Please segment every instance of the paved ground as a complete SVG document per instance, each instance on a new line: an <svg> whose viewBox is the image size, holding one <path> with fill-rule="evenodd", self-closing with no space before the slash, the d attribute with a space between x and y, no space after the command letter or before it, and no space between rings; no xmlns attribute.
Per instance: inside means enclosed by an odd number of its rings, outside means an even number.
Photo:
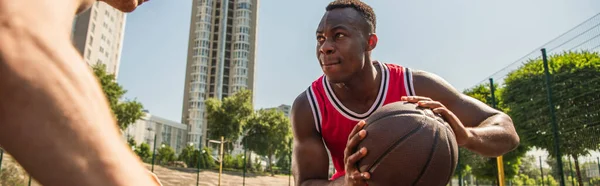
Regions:
<svg viewBox="0 0 600 186"><path fill-rule="evenodd" d="M169 168L159 166L155 166L154 171L162 182L164 186L195 186L197 175L195 169ZM278 175L274 176L263 176L247 175L245 181L245 185L250 186L288 186L288 176L282 176ZM203 170L200 172L198 185L203 186L217 186L219 180L218 175L218 171L213 171ZM233 172L223 172L221 179L221 186L239 186L243 185L243 177L241 173ZM150 165L146 166L151 169ZM295 185L291 183L291 186Z"/></svg>
<svg viewBox="0 0 600 186"><path fill-rule="evenodd" d="M173 168L164 167L155 165L154 170L155 173L159 178L164 186L196 186L196 182L197 174L195 169ZM0 186L28 186L29 175L14 161L10 155L4 154L1 168L4 174L5 175L0 174ZM283 176L279 175L273 176L258 176L250 174L246 176L245 185L250 186L288 186L288 176ZM219 182L219 175L217 171L202 170L199 175L198 186L217 186ZM224 171L221 178L221 186L239 186L243 185L243 178L242 173ZM31 186L38 186L40 185L33 180ZM147 164L147 168L151 171L151 165ZM11 175L7 175L8 171ZM294 186L292 182L290 186Z"/></svg>

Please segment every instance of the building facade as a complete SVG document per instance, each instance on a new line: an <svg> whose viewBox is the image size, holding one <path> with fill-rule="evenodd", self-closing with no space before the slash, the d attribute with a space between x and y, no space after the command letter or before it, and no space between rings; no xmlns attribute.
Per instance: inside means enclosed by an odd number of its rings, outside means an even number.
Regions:
<svg viewBox="0 0 600 186"><path fill-rule="evenodd" d="M290 105L283 104L279 106L278 105L277 109L283 112L285 116L289 118L290 111L291 107Z"/></svg>
<svg viewBox="0 0 600 186"><path fill-rule="evenodd" d="M204 101L209 98L224 98L242 89L254 90L254 84L256 37L258 11L258 0L193 0L189 37L187 64L186 69L185 84L181 123L188 124L188 141L197 145L199 141L204 145L206 141L207 125Z"/></svg>
<svg viewBox="0 0 600 186"><path fill-rule="evenodd" d="M107 72L116 76L118 76L124 33L126 18L126 14L101 1L97 1L91 8L76 16L73 22L72 34L72 41L75 47L83 57L84 61L90 65L101 64L106 64Z"/></svg>
<svg viewBox="0 0 600 186"><path fill-rule="evenodd" d="M156 138L157 150L163 144L167 145L171 147L175 150L176 154L179 154L184 147L185 149L186 142L187 126L178 122L169 120L164 118L149 114L150 113L145 113L145 116L129 126L123 132L123 137L127 139L132 138L136 141L137 145L144 143L148 143L152 150L154 146L154 139L156 134Z"/></svg>

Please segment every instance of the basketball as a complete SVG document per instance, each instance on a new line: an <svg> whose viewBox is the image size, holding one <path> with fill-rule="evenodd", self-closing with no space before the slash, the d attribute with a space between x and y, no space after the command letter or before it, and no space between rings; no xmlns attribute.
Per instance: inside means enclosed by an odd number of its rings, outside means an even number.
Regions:
<svg viewBox="0 0 600 186"><path fill-rule="evenodd" d="M414 103L402 102L396 102L383 106L366 119L366 124L364 128L367 132L367 136L360 142L357 149L367 147L367 155L360 160L357 166L361 172L369 172L372 176L367 182L369 186L392 185L443 186L450 181L456 167L458 159L458 148L455 137L450 125L428 108L423 108Z"/></svg>

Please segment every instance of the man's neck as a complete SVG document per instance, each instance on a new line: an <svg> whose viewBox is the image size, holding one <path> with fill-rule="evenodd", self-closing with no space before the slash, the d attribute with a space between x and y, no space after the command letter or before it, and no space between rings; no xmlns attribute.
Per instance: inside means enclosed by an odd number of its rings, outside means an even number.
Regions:
<svg viewBox="0 0 600 186"><path fill-rule="evenodd" d="M380 64L374 64L369 59L369 63L365 64L366 66L364 70L355 76L348 82L340 83L333 84L333 88L336 95L340 100L345 100L350 99L355 100L358 102L367 102L374 99L377 96L381 80L380 68L375 66Z"/></svg>

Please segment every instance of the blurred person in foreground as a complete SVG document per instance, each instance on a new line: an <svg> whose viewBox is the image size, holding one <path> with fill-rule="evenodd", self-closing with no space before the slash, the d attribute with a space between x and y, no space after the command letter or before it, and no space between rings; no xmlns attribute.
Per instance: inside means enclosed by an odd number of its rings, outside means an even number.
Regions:
<svg viewBox="0 0 600 186"><path fill-rule="evenodd" d="M143 165L141 161L122 140L115 119L112 114L109 105L97 79L71 43L70 32L75 16L91 7L97 0L0 0L0 145L17 160L30 175L42 185L67 185L106 186L110 185L145 186L161 185L156 176L148 171ZM146 0L101 0L122 12L132 12Z"/></svg>

